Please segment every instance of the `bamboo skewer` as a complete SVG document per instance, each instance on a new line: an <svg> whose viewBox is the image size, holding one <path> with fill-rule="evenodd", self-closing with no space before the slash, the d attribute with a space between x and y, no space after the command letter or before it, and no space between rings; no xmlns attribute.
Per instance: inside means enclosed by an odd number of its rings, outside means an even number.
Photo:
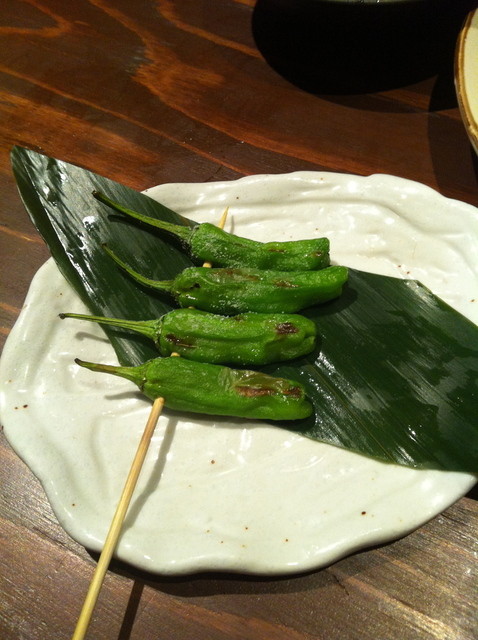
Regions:
<svg viewBox="0 0 478 640"><path fill-rule="evenodd" d="M85 598L73 635L71 640L83 640L87 631L103 582L119 538L124 520L140 473L158 420L164 406L165 399L161 397L155 399L123 489L102 550ZM226 208L217 226L223 230L227 218L228 208ZM212 267L211 263L205 262L203 267ZM172 356L180 356L176 352Z"/></svg>
<svg viewBox="0 0 478 640"><path fill-rule="evenodd" d="M154 402L145 428L130 470L122 493L112 521L97 565L73 635L71 640L82 640L85 635L107 570L121 531L121 528L145 458L157 421L164 405L164 398L157 398Z"/></svg>

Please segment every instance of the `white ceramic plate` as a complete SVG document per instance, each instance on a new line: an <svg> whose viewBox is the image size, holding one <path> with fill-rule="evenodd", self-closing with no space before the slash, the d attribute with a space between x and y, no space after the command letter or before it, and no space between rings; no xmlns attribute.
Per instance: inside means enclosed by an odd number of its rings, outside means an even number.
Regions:
<svg viewBox="0 0 478 640"><path fill-rule="evenodd" d="M455 64L455 82L459 106L463 121L471 142L476 152L478 153L478 9L470 12L460 33L456 49Z"/></svg>
<svg viewBox="0 0 478 640"><path fill-rule="evenodd" d="M234 420L225 422L167 413L160 418L118 548L118 557L145 570L167 574L181 574L203 570L231 571L269 575L297 572L322 567L357 549L399 538L424 523L466 493L477 479L470 474L414 470L382 463L263 424ZM82 370L73 363L73 357L112 363L116 358L101 330L93 325L56 318L61 311L86 311L49 260L34 278L24 308L6 344L0 365L0 410L8 440L42 482L59 521L73 538L92 550L100 550L151 405L127 381ZM193 219L216 222L225 207L230 206L229 230L262 240L328 235L331 240L333 262L399 277L414 276L478 324L478 214L476 208L443 197L423 185L385 175L366 177L311 172L249 177L225 183L166 185L148 190L149 195Z"/></svg>

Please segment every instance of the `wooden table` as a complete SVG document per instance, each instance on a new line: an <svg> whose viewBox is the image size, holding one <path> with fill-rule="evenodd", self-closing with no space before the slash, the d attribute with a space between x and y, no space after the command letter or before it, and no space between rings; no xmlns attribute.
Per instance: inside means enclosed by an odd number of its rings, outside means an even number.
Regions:
<svg viewBox="0 0 478 640"><path fill-rule="evenodd" d="M9 163L9 149L17 143L88 168L139 190L164 182L231 180L247 174L321 170L366 174L382 172L420 181L448 196L478 206L477 163L458 112L453 82L453 45L468 3L455 2L455 20L446 22L450 31L428 69L421 70L417 60L404 61L410 74L371 78L363 68L363 86L347 92L347 69L336 69L337 87L325 82L323 57L316 60L317 77L305 74L299 41L276 46L285 33L280 12L287 3L246 0L8 0L0 5L1 250L1 337L3 342L17 318L32 276L49 254L32 226L19 199ZM128 566L111 565L88 634L89 639L262 639L272 640L341 639L410 640L435 638L460 640L478 638L476 612L477 503L471 493L420 529L395 543L352 555L323 570L284 579L218 575L203 575L172 579L143 574ZM71 636L95 564L91 556L61 529L39 483L0 434L0 541L0 638L60 640ZM317 43L326 38L327 26L319 25Z"/></svg>

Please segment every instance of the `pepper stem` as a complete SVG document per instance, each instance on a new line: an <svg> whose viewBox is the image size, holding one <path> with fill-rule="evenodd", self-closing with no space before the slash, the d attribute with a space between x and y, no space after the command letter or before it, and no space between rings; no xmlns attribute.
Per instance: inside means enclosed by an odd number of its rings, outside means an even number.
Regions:
<svg viewBox="0 0 478 640"><path fill-rule="evenodd" d="M101 316L90 315L71 313L60 313L59 316L62 319L67 318L71 318L95 322L102 324L109 325L136 332L141 334L152 340L155 340L157 336L157 321L153 320L136 321L132 320L105 317Z"/></svg>
<svg viewBox="0 0 478 640"><path fill-rule="evenodd" d="M124 262L104 243L103 247L107 254L125 271L134 279L140 283L146 286L171 293L174 281L172 280L164 281L160 281L148 278L137 272Z"/></svg>
<svg viewBox="0 0 478 640"><path fill-rule="evenodd" d="M142 374L138 371L138 367L133 367L113 365L109 365L84 361L76 357L74 362L80 366L96 372L106 373L125 378L137 384L138 386L142 379Z"/></svg>
<svg viewBox="0 0 478 640"><path fill-rule="evenodd" d="M92 194L97 200L108 206L118 212L138 220L146 224L166 231L180 238L183 243L188 244L192 233L192 229L186 226L171 223L139 213L124 206L112 200L102 193L97 191L93 191Z"/></svg>

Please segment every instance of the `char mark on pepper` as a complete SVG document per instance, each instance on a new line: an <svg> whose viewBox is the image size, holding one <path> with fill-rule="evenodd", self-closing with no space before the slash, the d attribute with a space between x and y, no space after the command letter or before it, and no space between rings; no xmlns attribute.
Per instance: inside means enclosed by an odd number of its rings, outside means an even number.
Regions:
<svg viewBox="0 0 478 640"><path fill-rule="evenodd" d="M302 395L302 390L300 387L296 386L292 386L288 388L283 390L284 395L294 397L300 398Z"/></svg>
<svg viewBox="0 0 478 640"><path fill-rule="evenodd" d="M193 341L189 340L189 341L179 337L171 333L170 333L165 336L168 341L172 343L176 346L178 347L191 348L194 346Z"/></svg>
<svg viewBox="0 0 478 640"><path fill-rule="evenodd" d="M221 274L220 275L224 274L232 279L232 280L236 278L241 281L245 280L256 281L261 280L258 274L248 272L247 270L239 269L228 268L224 268L220 270Z"/></svg>
<svg viewBox="0 0 478 640"><path fill-rule="evenodd" d="M276 326L276 333L280 335L284 335L298 333L298 328L293 323L289 322L286 322L282 323L278 323Z"/></svg>
<svg viewBox="0 0 478 640"><path fill-rule="evenodd" d="M235 389L239 395L246 397L259 397L269 395L273 395L277 393L274 389L265 387L238 386L236 386Z"/></svg>

